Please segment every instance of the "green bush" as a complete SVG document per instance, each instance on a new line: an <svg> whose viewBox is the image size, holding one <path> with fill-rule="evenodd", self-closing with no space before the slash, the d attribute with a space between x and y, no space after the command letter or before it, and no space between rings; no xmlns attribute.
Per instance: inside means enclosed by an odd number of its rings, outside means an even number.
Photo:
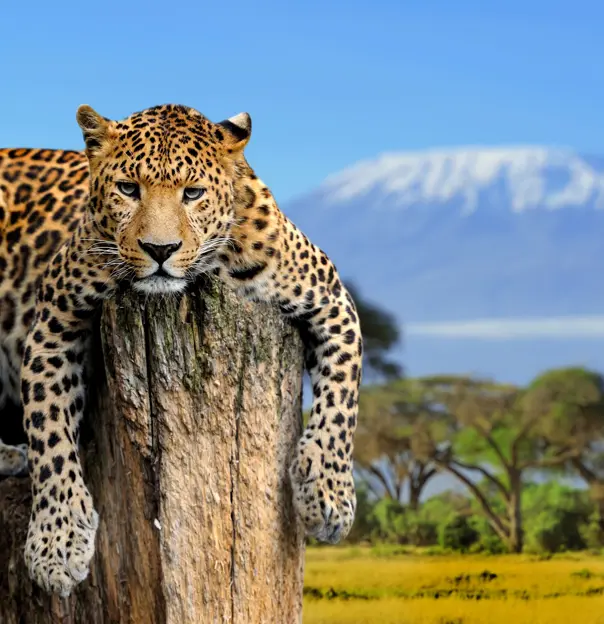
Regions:
<svg viewBox="0 0 604 624"><path fill-rule="evenodd" d="M554 514L547 513L540 517L538 523L533 527L527 536L526 545L527 552L544 552L553 553L562 552L570 550L582 550L586 546L578 530L578 526L574 515L563 512Z"/></svg>
<svg viewBox="0 0 604 624"><path fill-rule="evenodd" d="M472 526L467 516L463 515L455 515L441 526L440 537L439 541L442 548L447 548L457 551L466 552L475 544L479 541L480 535Z"/></svg>
<svg viewBox="0 0 604 624"><path fill-rule="evenodd" d="M415 515L410 515L407 535L408 543L411 545L419 547L436 545L438 542L438 526L436 523L422 520Z"/></svg>
<svg viewBox="0 0 604 624"><path fill-rule="evenodd" d="M371 534L372 540L385 541L398 544L404 544L407 526L405 515L405 508L398 502L388 498L384 498L374 505L369 515L369 520L372 527Z"/></svg>
<svg viewBox="0 0 604 624"><path fill-rule="evenodd" d="M599 513L595 509L588 518L587 522L580 527L580 533L587 547L592 550L598 551L604 547L604 530L602 526Z"/></svg>
<svg viewBox="0 0 604 624"><path fill-rule="evenodd" d="M401 547L418 547L431 548L437 552L450 551L480 552L495 554L506 552L507 548L494 531L480 508L473 499L458 493L445 492L423 501L418 510L411 510L398 502L387 498L376 501L369 496L365 487L360 482L357 489L357 511L354 524L348 539L349 543L369 542L375 544L389 544ZM541 554L587 549L598 550L604 548L604 535L588 491L584 489L575 489L553 481L539 484L527 483L523 489L523 500L522 509L526 551ZM495 512L502 516L505 512L494 502Z"/></svg>
<svg viewBox="0 0 604 624"><path fill-rule="evenodd" d="M526 501L524 512L525 520L525 542L527 551L552 553L581 550L587 547L585 536L585 528L589 523L589 519L591 508L587 492L573 489L558 483L549 483L539 486L534 486L527 488Z"/></svg>
<svg viewBox="0 0 604 624"><path fill-rule="evenodd" d="M491 554L501 554L509 551L506 546L501 540L495 532L486 518L481 515L473 515L468 519L471 525L479 535L479 539L471 548L471 552L481 552Z"/></svg>
<svg viewBox="0 0 604 624"><path fill-rule="evenodd" d="M375 504L369 515L369 521L371 525L371 536L373 540L384 541L399 544L418 546L425 546L437 544L437 527L436 523L425 520L417 513L409 510L399 503L390 499L384 499Z"/></svg>

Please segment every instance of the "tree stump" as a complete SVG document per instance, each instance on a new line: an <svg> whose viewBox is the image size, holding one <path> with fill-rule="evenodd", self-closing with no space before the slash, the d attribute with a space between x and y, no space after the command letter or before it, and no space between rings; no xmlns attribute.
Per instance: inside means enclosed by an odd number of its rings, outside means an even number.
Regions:
<svg viewBox="0 0 604 624"><path fill-rule="evenodd" d="M302 607L304 536L293 510L287 469L302 427L302 345L298 335L270 306L243 302L211 280L199 291L180 299L144 300L125 292L104 305L100 330L104 363L94 373L88 421L89 440L83 444L85 476L101 519L90 575L68 599L48 595L30 582L22 559L31 500L29 480L12 478L0 483L0 623L5 624L109 624L290 623L301 621Z"/></svg>

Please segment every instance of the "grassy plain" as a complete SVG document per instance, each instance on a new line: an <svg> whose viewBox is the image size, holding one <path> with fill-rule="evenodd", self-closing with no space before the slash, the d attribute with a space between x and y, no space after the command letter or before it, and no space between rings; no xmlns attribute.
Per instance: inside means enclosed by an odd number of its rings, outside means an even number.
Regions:
<svg viewBox="0 0 604 624"><path fill-rule="evenodd" d="M305 580L304 624L362 624L366 623L389 624L604 624L604 557L582 553L572 553L545 558L528 555L453 555L431 554L391 547L377 548L348 547L340 548L307 548Z"/></svg>

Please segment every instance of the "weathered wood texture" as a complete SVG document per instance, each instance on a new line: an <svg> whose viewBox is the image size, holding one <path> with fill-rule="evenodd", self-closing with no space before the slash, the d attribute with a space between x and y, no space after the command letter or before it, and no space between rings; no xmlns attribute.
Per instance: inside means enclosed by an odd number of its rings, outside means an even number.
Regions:
<svg viewBox="0 0 604 624"><path fill-rule="evenodd" d="M22 555L30 504L28 479L9 479L0 484L0 620L1 624L75 623L192 624L221 622L286 624L301 621L304 547L303 534L293 514L287 469L301 426L302 348L298 335L269 307L241 302L213 282L198 294L185 297L179 306L174 300L150 301L144 306L134 295L121 295L104 307L101 329L106 375L96 374L97 396L91 407L91 439L84 450L86 474L101 519L90 577L66 600L46 595L28 581Z"/></svg>

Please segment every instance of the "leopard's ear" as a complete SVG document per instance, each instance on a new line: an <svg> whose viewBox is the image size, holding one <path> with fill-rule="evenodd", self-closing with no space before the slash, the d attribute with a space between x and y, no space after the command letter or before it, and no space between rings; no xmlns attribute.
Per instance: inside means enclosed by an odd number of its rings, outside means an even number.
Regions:
<svg viewBox="0 0 604 624"><path fill-rule="evenodd" d="M89 156L96 154L100 149L105 141L109 138L109 133L111 122L109 119L103 117L88 105L81 105L77 111L76 118L79 125L82 130L86 147L86 151Z"/></svg>
<svg viewBox="0 0 604 624"><path fill-rule="evenodd" d="M223 134L223 141L229 153L234 153L241 152L247 145L251 137L252 124L250 114L243 112L216 124L225 131Z"/></svg>

